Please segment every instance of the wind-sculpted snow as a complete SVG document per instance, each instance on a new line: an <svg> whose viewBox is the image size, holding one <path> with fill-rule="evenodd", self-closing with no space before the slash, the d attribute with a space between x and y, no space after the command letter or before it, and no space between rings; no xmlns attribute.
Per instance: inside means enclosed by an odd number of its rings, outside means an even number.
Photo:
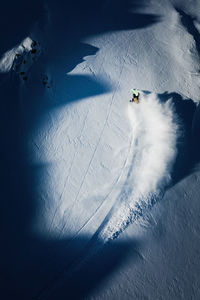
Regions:
<svg viewBox="0 0 200 300"><path fill-rule="evenodd" d="M8 51L0 58L0 73L6 73L10 71L16 58L16 55L22 56L25 53L31 51L33 42L31 38L28 37L22 41L19 45Z"/></svg>
<svg viewBox="0 0 200 300"><path fill-rule="evenodd" d="M123 185L120 193L116 201L99 229L101 238L105 241L115 237L126 228L128 224L136 219L160 197L170 182L172 167L177 153L176 145L178 133L178 127L176 118L171 100L161 104L156 95L151 94L149 95L143 95L140 104L131 103L128 107L128 114L132 127L132 154L127 165L123 178Z"/></svg>

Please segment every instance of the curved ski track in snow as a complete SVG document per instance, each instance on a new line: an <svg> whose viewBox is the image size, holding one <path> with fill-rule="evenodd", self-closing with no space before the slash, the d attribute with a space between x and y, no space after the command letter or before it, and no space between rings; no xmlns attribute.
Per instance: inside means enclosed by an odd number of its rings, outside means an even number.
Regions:
<svg viewBox="0 0 200 300"><path fill-rule="evenodd" d="M114 185L115 187L120 186L120 191L118 197L114 199L112 194L113 188L101 204L90 217L71 240L77 238L80 233L83 234L84 229L95 217L98 213L102 213L103 206L108 207L108 197L111 202L111 208L107 215L95 234L92 235L90 241L80 256L74 258L72 264L65 269L61 273L51 286L50 291L55 290L61 284L66 280L74 270L78 270L80 266L100 248L106 242L114 238L127 227L130 222L132 222L142 215L144 211L152 206L159 196L161 196L170 181L172 168L177 152L176 146L178 134L178 127L175 112L174 114L173 106L170 100L164 103L160 102L156 95L152 94L148 95L143 94L140 104L130 103L128 107L128 114L132 127L132 137L130 147L121 172ZM49 291L46 290L41 293L37 299L47 299Z"/></svg>
<svg viewBox="0 0 200 300"><path fill-rule="evenodd" d="M156 95L151 94L149 95L143 95L141 103L137 105L131 102L128 108L128 114L132 127L132 137L133 141L132 148L132 155L129 160L127 167L126 173L123 178L121 191L113 206L99 228L97 233L98 237L106 241L117 236L120 232L124 230L128 224L138 218L142 213L144 209L149 208L162 193L170 181L171 177L170 175L177 151L176 146L178 127L172 105L170 100L165 103L160 103Z"/></svg>

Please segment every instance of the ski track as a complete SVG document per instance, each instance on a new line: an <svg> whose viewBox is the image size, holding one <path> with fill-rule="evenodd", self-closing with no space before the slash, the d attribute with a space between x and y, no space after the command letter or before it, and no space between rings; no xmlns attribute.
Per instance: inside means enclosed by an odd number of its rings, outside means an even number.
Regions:
<svg viewBox="0 0 200 300"><path fill-rule="evenodd" d="M84 175L81 183L76 196L71 207L70 206L71 210L76 204L77 206L78 199L85 180L91 165L99 146L103 136L106 126L108 123L109 117L111 113L112 109L111 111L114 101L116 92L118 89L120 85L120 80L123 73L125 62L125 60L123 60L122 67L119 74L119 78L116 87L116 89L111 98L111 99L107 115L105 119L105 121L99 136L97 143L90 160L88 166ZM104 198L103 202L97 207L95 211L84 223L75 234L73 238L72 236L72 241L80 232L89 222L94 216L100 208L105 202L105 201L109 196L109 194L111 194L113 189L112 188L108 195ZM61 229L59 236L60 237L65 229L66 225L65 223ZM126 52L126 57L129 50L130 44ZM116 181L117 184L118 180L118 178ZM120 178L120 177L121 176L117 177ZM114 185L115 187L115 182Z"/></svg>
<svg viewBox="0 0 200 300"><path fill-rule="evenodd" d="M123 166L119 175L113 184L110 191L109 192L105 197L101 203L99 204L93 213L84 223L74 235L65 246L65 248L67 248L69 243L71 243L71 241L75 240L87 225L89 224L99 211L106 203L106 201L111 195L114 190L115 187L119 184L121 179L124 174L125 170L126 170L129 158L130 153L132 148L132 143L131 141L129 148L128 154L124 162Z"/></svg>
<svg viewBox="0 0 200 300"><path fill-rule="evenodd" d="M56 216L62 204L61 201L62 199L67 186L68 181L71 174L71 172L75 159L76 156L78 151L76 149L76 151L73 156L72 162L71 162L68 174L64 183L64 186L59 198L59 205L56 207L54 215L53 215L51 223L50 223L48 232L50 233L50 232L53 228L53 224ZM86 116L83 122L83 125L80 132L80 135L82 135L82 133L85 127L87 118L88 118L89 111L87 111ZM64 229L63 227L62 230L60 234L59 233L59 238L62 234L62 232Z"/></svg>
<svg viewBox="0 0 200 300"><path fill-rule="evenodd" d="M94 158L97 151L99 145L102 139L103 134L105 130L107 123L108 125L108 120L111 113L111 109L113 105L115 97L116 91L115 91L112 96L110 104L106 118L98 140L92 156L88 165L88 167L86 171L82 181L79 189L77 193L77 195L73 203L73 206L76 203L81 190L86 177L92 162ZM118 81L116 90L117 90L120 84L120 80L123 72L125 61L126 60L123 60L123 64L121 70L120 69L119 79ZM126 57L130 46L130 44L128 48L127 47L126 55Z"/></svg>
<svg viewBox="0 0 200 300"><path fill-rule="evenodd" d="M101 224L84 250L81 256L77 257L69 269L63 272L64 280L74 271L78 269L108 241L117 237L129 224L133 222L145 213L145 211L150 209L157 200L162 197L165 190L170 183L173 164L176 158L177 150L176 146L179 133L178 121L174 111L173 106L170 100L164 103L160 103L159 99L153 94L148 95L142 94L142 100L139 105L132 103L128 106L128 114L132 128L132 139L128 157L125 162L121 173L116 183L121 185L121 190L117 198ZM87 225L105 203L105 200L84 225L80 231ZM60 278L58 284L63 280ZM106 198L113 192L111 191ZM158 149L161 149L159 153Z"/></svg>
<svg viewBox="0 0 200 300"><path fill-rule="evenodd" d="M132 129L132 133L129 151L120 174L115 183L114 186L118 185L121 189L117 198L101 224L88 243L78 256L66 267L60 272L50 288L44 290L38 295L37 299L47 299L49 294L62 286L65 281L94 255L106 242L117 237L129 224L133 222L150 209L157 199L162 196L171 179L170 175L176 156L177 151L176 147L179 129L176 116L174 112L173 106L170 100L164 103L160 102L156 95L152 94L148 95L143 94L140 104L130 103L128 107L128 114ZM106 199L111 196L113 188L110 192L88 220L83 225L73 237L71 241L77 238L81 232L82 235L85 227L92 221L103 206L107 203Z"/></svg>
<svg viewBox="0 0 200 300"><path fill-rule="evenodd" d="M116 237L122 231L132 222L141 215L146 208L150 208L153 204L163 193L165 189L170 182L170 176L174 160L175 160L177 151L176 147L176 143L178 135L178 127L176 117L170 100L165 103L160 103L158 98L152 94L150 95L143 95L141 103L137 105L133 103L129 105L128 112L129 118L132 126L133 136L133 153L129 163L129 169L125 179L120 193L116 201L99 228L96 235L105 242Z"/></svg>

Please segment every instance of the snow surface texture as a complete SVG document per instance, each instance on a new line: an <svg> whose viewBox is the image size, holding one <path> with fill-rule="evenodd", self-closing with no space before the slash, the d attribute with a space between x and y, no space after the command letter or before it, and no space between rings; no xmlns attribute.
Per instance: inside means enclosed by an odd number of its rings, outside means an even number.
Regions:
<svg viewBox="0 0 200 300"><path fill-rule="evenodd" d="M143 94L139 105L134 103L129 106L128 110L128 114L132 127L132 142L130 154L126 167L126 171L125 180L122 184L121 191L115 204L106 218L102 233L100 231L100 236L105 240L116 236L131 222L143 214L143 210L151 207L158 198L162 195L164 190L170 181L172 168L176 155L176 145L178 133L178 128L172 104L169 100L165 103L160 103L159 99L154 95L145 95Z"/></svg>
<svg viewBox="0 0 200 300"><path fill-rule="evenodd" d="M5 22L1 28L7 28L8 32L2 31L0 48L1 110L0 127L3 137L1 147L1 191L2 251L1 258L4 299L133 299L199 299L199 263L200 259L199 248L199 192L199 123L200 119L199 100L200 90L199 69L200 41L199 26L200 22L199 11L200 7L197 1L137 0L111 1L58 1L46 0L43 7L43 1L28 2L13 3L13 14L8 3L2 6L0 22ZM139 105L130 102L130 88L137 88L142 91ZM8 20L13 22L9 27ZM7 11L4 17L4 7Z"/></svg>
<svg viewBox="0 0 200 300"><path fill-rule="evenodd" d="M0 72L3 73L9 72L13 66L14 61L16 57L16 55L22 55L26 52L27 52L31 51L32 47L32 45L33 41L28 37L18 46L17 46L10 50L6 52L0 60Z"/></svg>

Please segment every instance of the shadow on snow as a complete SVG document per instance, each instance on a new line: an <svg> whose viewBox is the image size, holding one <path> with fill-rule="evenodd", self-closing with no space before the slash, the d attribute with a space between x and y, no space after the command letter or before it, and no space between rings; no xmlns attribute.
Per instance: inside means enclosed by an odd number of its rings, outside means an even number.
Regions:
<svg viewBox="0 0 200 300"><path fill-rule="evenodd" d="M178 117L178 122L180 126L180 135L178 139L178 153L176 161L173 169L174 169L172 176L172 184L175 184L186 177L194 172L200 160L200 141L199 143L200 131L198 130L200 122L199 110L195 104L191 99L183 99L181 95L175 92L171 93L166 92L158 95L161 101L166 101L171 98L174 105L175 111Z"/></svg>
<svg viewBox="0 0 200 300"><path fill-rule="evenodd" d="M51 31L46 31L45 22L48 18L48 11L43 8L42 1L24 1L8 1L1 5L0 19L1 29L1 40L0 55L16 45L27 36L40 41L45 49L36 63L32 67L30 77L24 86L26 97L21 104L19 97L19 80L15 74L1 87L1 116L0 120L1 140L1 171L0 175L1 193L1 273L2 295L3 299L31 299L50 285L63 276L73 262L75 257L79 257L89 241L91 237L80 237L77 242L70 242L70 250L64 246L69 243L68 239L62 240L42 240L31 229L32 222L41 208L40 199L36 197L36 188L40 179L40 175L46 173L46 165L30 165L26 142L31 132L41 127L46 114L55 108L86 97L101 94L111 90L110 84L104 79L86 75L66 75L82 61L84 56L93 55L98 51L96 47L82 43L81 40L89 36L102 34L110 31L145 28L159 21L158 16L147 14L137 13L133 11L143 7L142 1L101 1L100 5L98 1L47 1L51 12ZM50 295L52 299L66 297L78 299L86 295L122 263L130 250L134 246L125 244L109 244L99 252L87 259L87 264L79 266L79 269L70 273L66 284L55 290L55 295ZM56 73L58 90L62 90L59 97L48 99L45 89L39 82L41 74L48 72L49 61L52 61L50 72ZM39 26L29 34L30 30L38 19ZM45 38L38 28L43 26ZM30 94L29 89L30 85L34 92ZM8 75L0 75L5 78L9 79Z"/></svg>

